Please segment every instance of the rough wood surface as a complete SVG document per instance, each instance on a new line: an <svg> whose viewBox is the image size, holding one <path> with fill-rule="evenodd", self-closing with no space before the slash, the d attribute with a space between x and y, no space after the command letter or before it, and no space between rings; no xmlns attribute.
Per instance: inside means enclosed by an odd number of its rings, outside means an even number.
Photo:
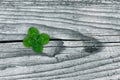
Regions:
<svg viewBox="0 0 120 80"><path fill-rule="evenodd" d="M25 48L21 42L5 43L0 43L0 80L119 80L120 78L120 4L119 0L0 0L0 41L11 40L22 40L26 36L28 28L31 26L34 26L38 28L40 32L44 32L49 34L51 38L68 39L69 41L50 41L50 43L44 46L43 54L37 54L33 52L30 48ZM71 39L74 40L79 40L77 41L70 41Z"/></svg>

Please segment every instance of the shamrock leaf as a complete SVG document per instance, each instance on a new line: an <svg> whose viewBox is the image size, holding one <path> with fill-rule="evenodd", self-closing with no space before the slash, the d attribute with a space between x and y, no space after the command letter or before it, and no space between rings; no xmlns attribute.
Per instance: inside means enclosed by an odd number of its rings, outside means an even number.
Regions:
<svg viewBox="0 0 120 80"><path fill-rule="evenodd" d="M38 52L42 52L43 48L43 45L37 44L36 44L32 46L33 51Z"/></svg>
<svg viewBox="0 0 120 80"><path fill-rule="evenodd" d="M38 29L34 27L30 27L28 31L28 36L32 36L34 34L39 34L39 33Z"/></svg>
<svg viewBox="0 0 120 80"><path fill-rule="evenodd" d="M40 40L42 44L47 44L49 42L49 38L50 38L48 34L44 33L41 33L39 37L39 41Z"/></svg>
<svg viewBox="0 0 120 80"><path fill-rule="evenodd" d="M23 42L24 46L29 47L31 46L30 42L30 38L29 37L25 37L23 40Z"/></svg>
<svg viewBox="0 0 120 80"><path fill-rule="evenodd" d="M32 47L32 50L36 52L42 52L43 48L43 45L48 43L49 42L49 38L50 38L48 34L45 33L39 34L39 30L38 29L34 27L30 27L28 30L28 36L23 39L23 42L24 46L28 47Z"/></svg>
<svg viewBox="0 0 120 80"><path fill-rule="evenodd" d="M39 37L39 34L33 33L30 37L31 40L34 41L32 40L37 41Z"/></svg>

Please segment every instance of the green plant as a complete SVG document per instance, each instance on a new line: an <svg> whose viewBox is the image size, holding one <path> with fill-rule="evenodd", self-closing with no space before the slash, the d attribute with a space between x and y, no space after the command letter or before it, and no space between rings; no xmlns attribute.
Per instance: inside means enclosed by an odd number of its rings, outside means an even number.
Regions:
<svg viewBox="0 0 120 80"><path fill-rule="evenodd" d="M40 34L38 29L34 27L30 27L28 30L28 34L23 40L24 47L25 46L29 48L32 47L33 51L38 52L42 52L43 48L43 44L44 45L48 43L50 38L48 34L44 33L42 33Z"/></svg>

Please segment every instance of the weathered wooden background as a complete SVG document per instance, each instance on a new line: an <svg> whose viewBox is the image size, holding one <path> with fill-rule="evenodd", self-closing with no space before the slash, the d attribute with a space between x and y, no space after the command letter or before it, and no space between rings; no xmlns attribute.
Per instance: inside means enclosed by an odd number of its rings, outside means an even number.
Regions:
<svg viewBox="0 0 120 80"><path fill-rule="evenodd" d="M21 42L5 43L0 43L0 80L119 80L120 78L120 4L119 0L0 0L0 41L11 40L22 40L26 36L28 28L31 26L34 26L38 28L40 32L45 32L49 34L51 38L67 39L71 41L52 41L44 47L43 54L38 54L34 53L31 49L25 48ZM73 41L77 39L79 41Z"/></svg>

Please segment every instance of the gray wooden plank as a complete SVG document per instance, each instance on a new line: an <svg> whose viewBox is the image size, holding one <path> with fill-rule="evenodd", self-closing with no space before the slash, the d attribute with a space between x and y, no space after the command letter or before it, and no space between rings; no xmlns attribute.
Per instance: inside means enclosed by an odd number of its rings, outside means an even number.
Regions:
<svg viewBox="0 0 120 80"><path fill-rule="evenodd" d="M9 1L5 0L7 1L2 1L1 4L0 8L1 10L0 12L1 16L0 14L1 34L1 40L9 39L13 39L14 36L12 34L16 34L20 33L21 34L17 36L16 39L23 39L22 33L24 35L29 26L34 24L38 26L41 30L40 31L44 29L46 33L47 30L43 28L43 29L40 27L44 25L45 26L56 28L60 28L73 30L77 32L79 32L85 35L92 36L102 41L102 42L107 41L119 41L120 36L119 35L119 2L115 1L118 3L116 4L115 2L107 3L107 5L101 4L95 5L97 4L83 6L81 5L77 6L79 5L73 6L72 4L69 6L62 5L62 4L57 7L57 5L52 6L48 5L47 4L50 1L43 2L46 3L46 5L44 7L36 4L35 6L34 1L32 1L20 2L19 0L15 2L16 1ZM11 6L6 4L11 4L15 6L13 7L8 7ZM41 1L37 1L37 3L42 3ZM21 27L21 28L16 29L15 27ZM8 27L13 27L14 29L14 30L10 28ZM106 36L98 36L100 35L108 35ZM52 2L55 3L59 3L57 0L56 2ZM2 35L3 34L7 37L3 37ZM49 30L50 33L53 30ZM26 3L31 3L29 4L24 4ZM17 24L15 25L10 25L12 24ZM11 29L13 33L11 34ZM118 35L119 36L114 36L114 35ZM106 1L102 1L103 3ZM86 3L89 4L89 3L90 2ZM53 35L55 35L54 32ZM9 36L7 35L8 33L9 35ZM111 35L111 37L108 36ZM22 26L24 27L23 29ZM108 2L110 2L109 0ZM32 5L33 3L34 5ZM23 23L24 25L22 25ZM22 5L23 4L25 5ZM27 25L28 24L30 25ZM57 30L56 31L57 33Z"/></svg>
<svg viewBox="0 0 120 80"><path fill-rule="evenodd" d="M22 43L0 43L0 80L34 80L32 79L39 80L80 80L78 79L85 80L108 80L112 79L115 80L120 78L120 68L119 70L120 65L119 61L120 61L119 53L120 47L120 29L119 25L120 19L120 11L119 7L120 2L117 0L92 0L94 1L88 0L77 0L79 1L71 0L72 1L66 0L26 0L28 1L22 0L1 0L0 3L0 41L9 40L22 40L26 36L28 28L31 26L34 26L38 28L40 32L44 32L49 34L51 38L68 39L72 39L81 40L83 41L50 41L50 43L44 46L44 50L42 54L37 54L29 48L25 48ZM99 49L98 50L94 52L95 49ZM92 52L89 50L93 49Z"/></svg>
<svg viewBox="0 0 120 80"><path fill-rule="evenodd" d="M29 50L29 54L28 55L24 54L24 56L22 56L12 57L0 59L0 71L1 75L0 79L27 79L31 78L32 80L33 78L40 79L44 79L42 80L49 79L63 79L68 80L65 78L72 79L90 79L108 76L107 74L115 75L114 73L116 73L117 76L119 73L119 60L120 62L119 53L119 49L120 49L119 45L117 46L105 47L103 50L98 53L93 54L87 53L82 49L78 48L69 49L63 50L60 54L56 54L55 57L51 57L39 55L37 55L31 51ZM20 43L11 43L13 44L8 44L4 45L4 43L2 46L12 46L10 47L15 49L12 49L12 53L11 54L11 49L6 50L4 47L3 48L1 51L1 55L4 54L10 55L15 54L13 53L19 54L19 50L23 51L19 48L24 48L22 44ZM28 51L28 49L25 48L24 50ZM49 50L47 51L51 52L51 50ZM13 46L18 45L15 47ZM46 52L47 50L47 49L45 50ZM70 49L70 53L69 51ZM12 75L11 73L12 71ZM66 53L67 52L69 53ZM75 53L72 53L73 52ZM31 54L33 55L30 55Z"/></svg>

